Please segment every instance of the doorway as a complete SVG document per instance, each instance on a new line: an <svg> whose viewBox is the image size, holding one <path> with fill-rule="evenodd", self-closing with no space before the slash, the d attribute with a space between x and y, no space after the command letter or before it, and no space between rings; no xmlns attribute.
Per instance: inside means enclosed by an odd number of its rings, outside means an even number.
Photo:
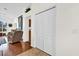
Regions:
<svg viewBox="0 0 79 59"><path fill-rule="evenodd" d="M29 19L29 42L31 46L31 19Z"/></svg>

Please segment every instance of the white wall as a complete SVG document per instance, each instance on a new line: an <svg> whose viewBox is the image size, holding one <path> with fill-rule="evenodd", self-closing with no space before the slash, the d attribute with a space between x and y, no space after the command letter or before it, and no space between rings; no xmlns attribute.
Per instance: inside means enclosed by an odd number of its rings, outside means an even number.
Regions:
<svg viewBox="0 0 79 59"><path fill-rule="evenodd" d="M56 55L57 55L60 56L58 55L64 56L62 55L69 56L73 56L71 55L76 56L78 55L79 57L79 4L57 4L57 15L56 19L57 17L56 22Z"/></svg>
<svg viewBox="0 0 79 59"><path fill-rule="evenodd" d="M72 52L73 50L72 55L76 55L77 56L78 55L79 57L79 4L72 4Z"/></svg>
<svg viewBox="0 0 79 59"><path fill-rule="evenodd" d="M7 26L7 27L7 32L5 33L11 32L11 29L16 29L17 21L17 19L16 18L12 19L8 18L5 18L7 22L7 25L10 24L12 24L12 27Z"/></svg>
<svg viewBox="0 0 79 59"><path fill-rule="evenodd" d="M31 20L31 16L26 16L28 17L24 17L23 22L23 40L24 42L29 41L29 22L28 22L30 18Z"/></svg>
<svg viewBox="0 0 79 59"><path fill-rule="evenodd" d="M17 22L14 21L18 21L14 18L7 18L10 16L6 17L3 16L3 18L5 21L6 23L7 21L7 25L10 24L14 25L11 27L7 26L7 30L6 34L9 32L11 32L11 29L15 29L16 28L15 25L16 27L15 23Z"/></svg>
<svg viewBox="0 0 79 59"><path fill-rule="evenodd" d="M60 56L65 55L72 55L73 50L72 49L72 5L70 4L57 4L56 7L57 9L56 14L57 12L56 17L56 55L62 55Z"/></svg>

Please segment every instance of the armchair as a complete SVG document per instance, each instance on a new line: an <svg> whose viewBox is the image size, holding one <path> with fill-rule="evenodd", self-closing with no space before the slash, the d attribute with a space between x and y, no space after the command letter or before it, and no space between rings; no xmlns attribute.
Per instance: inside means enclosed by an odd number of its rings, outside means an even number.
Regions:
<svg viewBox="0 0 79 59"><path fill-rule="evenodd" d="M15 31L13 32L9 32L7 36L9 44L10 43L14 43L22 41L22 39L23 31Z"/></svg>

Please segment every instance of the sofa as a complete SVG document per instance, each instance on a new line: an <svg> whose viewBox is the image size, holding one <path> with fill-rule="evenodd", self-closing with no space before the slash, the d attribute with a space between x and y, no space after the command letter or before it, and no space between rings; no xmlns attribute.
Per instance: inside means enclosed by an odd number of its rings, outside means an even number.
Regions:
<svg viewBox="0 0 79 59"><path fill-rule="evenodd" d="M8 40L9 43L13 43L20 42L24 39L22 39L23 31L11 31L13 32L9 32L7 36Z"/></svg>

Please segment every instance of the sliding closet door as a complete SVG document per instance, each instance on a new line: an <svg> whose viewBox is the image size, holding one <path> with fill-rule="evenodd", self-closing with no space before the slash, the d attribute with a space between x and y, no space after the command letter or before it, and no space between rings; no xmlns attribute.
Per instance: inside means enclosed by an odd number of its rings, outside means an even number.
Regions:
<svg viewBox="0 0 79 59"><path fill-rule="evenodd" d="M37 30L36 29L37 33L36 31L37 38L36 40L37 46L37 48L39 48L44 51L51 55L55 55L55 40L56 34L55 36L56 32L56 21L55 23L56 19L56 8L52 8L50 9L45 11L41 13L36 15L36 19L37 25L36 24Z"/></svg>
<svg viewBox="0 0 79 59"><path fill-rule="evenodd" d="M43 29L44 25L43 27L44 23L42 22L44 22L42 18L38 17L38 15L36 17L36 44L37 48L42 49L40 50L44 50L44 42L43 37L44 39L43 35L44 37L44 27ZM40 17L42 15L40 14L39 14Z"/></svg>
<svg viewBox="0 0 79 59"><path fill-rule="evenodd" d="M43 18L44 22L44 33L43 31L44 35L44 51L45 51L50 54L53 55L55 55L55 40L56 34L55 36L56 32L56 11L55 13L56 9L56 8L49 10L43 13L43 16L45 16L44 20Z"/></svg>

